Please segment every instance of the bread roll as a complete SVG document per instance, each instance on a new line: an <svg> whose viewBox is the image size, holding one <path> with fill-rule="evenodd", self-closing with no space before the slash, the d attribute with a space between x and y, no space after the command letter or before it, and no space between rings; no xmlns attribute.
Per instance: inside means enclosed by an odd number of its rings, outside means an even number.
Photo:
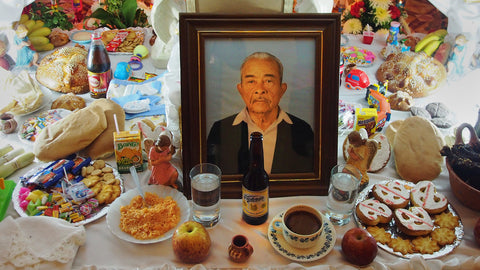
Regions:
<svg viewBox="0 0 480 270"><path fill-rule="evenodd" d="M404 120L397 132L394 139L393 148L395 159L395 163L397 172L402 179L415 183L424 180L434 180L441 172L443 162L443 158L440 153L441 148L445 144L440 132L429 120L417 116L413 116Z"/></svg>
<svg viewBox="0 0 480 270"><path fill-rule="evenodd" d="M51 109L64 109L72 111L86 107L86 103L84 99L83 98L72 93L67 93L69 94L64 94L62 95L52 102Z"/></svg>
<svg viewBox="0 0 480 270"><path fill-rule="evenodd" d="M88 146L82 151L82 155L90 156L93 159L102 159L106 158L114 153L114 141L113 134L116 130L114 115L116 115L119 130L123 131L125 127L125 115L124 111L120 105L113 101L109 99L98 99L93 102L90 106L99 107L103 109L106 117L107 126L103 132Z"/></svg>
<svg viewBox="0 0 480 270"><path fill-rule="evenodd" d="M403 53L390 54L387 58L385 62L381 64L376 73L376 77L378 81L384 81L388 80L388 89L390 92L403 91L411 95L413 98L422 97L429 95L431 91L437 88L446 81L447 75L445 67L438 61L422 52L418 53L408 51Z"/></svg>
<svg viewBox="0 0 480 270"><path fill-rule="evenodd" d="M42 59L36 72L36 78L39 83L52 90L65 93L83 94L89 92L88 73L86 65L86 61L87 51L82 47L74 47L63 47L56 50Z"/></svg>
<svg viewBox="0 0 480 270"><path fill-rule="evenodd" d="M38 159L44 161L52 161L63 158L69 155L77 152L83 149L89 145L104 131L107 126L107 120L103 109L98 106L87 106L48 126L41 132L35 142L33 152Z"/></svg>

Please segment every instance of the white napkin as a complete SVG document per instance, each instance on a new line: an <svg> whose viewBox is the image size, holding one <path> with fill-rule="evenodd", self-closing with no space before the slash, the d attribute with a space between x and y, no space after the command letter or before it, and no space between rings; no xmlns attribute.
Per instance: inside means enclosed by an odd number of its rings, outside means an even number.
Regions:
<svg viewBox="0 0 480 270"><path fill-rule="evenodd" d="M86 239L86 234L83 226L76 226L62 219L43 216L23 217L15 219L8 215L0 224L0 269L25 269L29 268L40 269L70 269L79 247L85 243Z"/></svg>

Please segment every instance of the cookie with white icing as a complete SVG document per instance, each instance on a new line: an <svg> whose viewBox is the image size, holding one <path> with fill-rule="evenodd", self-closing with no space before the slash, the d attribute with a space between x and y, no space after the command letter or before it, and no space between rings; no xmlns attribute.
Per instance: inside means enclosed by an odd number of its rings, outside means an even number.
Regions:
<svg viewBox="0 0 480 270"><path fill-rule="evenodd" d="M367 199L357 204L356 213L358 217L365 225L374 226L380 223L386 223L390 222L393 216L393 213L389 207L385 204L377 200L373 199Z"/></svg>
<svg viewBox="0 0 480 270"><path fill-rule="evenodd" d="M428 213L422 207L418 207L414 206L407 210L402 208L396 209L394 213L394 218L398 229L408 235L413 236L421 236L429 234L433 230L434 226L433 222Z"/></svg>
<svg viewBox="0 0 480 270"><path fill-rule="evenodd" d="M418 206L423 208L430 214L437 214L442 212L447 209L448 201L446 197L442 194L437 192L434 184L430 181L419 181L414 187L411 191L410 196L411 201L414 206Z"/></svg>
<svg viewBox="0 0 480 270"><path fill-rule="evenodd" d="M372 193L375 198L381 202L387 205L393 209L402 208L406 207L410 200L410 190L401 182L396 180L392 180L384 184L379 183L374 185L372 189Z"/></svg>

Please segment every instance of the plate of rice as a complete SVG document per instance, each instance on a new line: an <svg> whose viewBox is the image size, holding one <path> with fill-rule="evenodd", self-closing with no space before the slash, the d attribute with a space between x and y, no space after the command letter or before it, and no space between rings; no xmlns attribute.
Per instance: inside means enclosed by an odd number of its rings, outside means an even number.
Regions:
<svg viewBox="0 0 480 270"><path fill-rule="evenodd" d="M132 189L124 193L111 204L106 217L107 225L111 232L121 239L129 242L142 244L157 243L171 238L178 226L189 219L190 215L190 207L187 199L182 193L175 189L167 186L159 185L149 185L143 187L145 194L145 202L141 197L136 189Z"/></svg>

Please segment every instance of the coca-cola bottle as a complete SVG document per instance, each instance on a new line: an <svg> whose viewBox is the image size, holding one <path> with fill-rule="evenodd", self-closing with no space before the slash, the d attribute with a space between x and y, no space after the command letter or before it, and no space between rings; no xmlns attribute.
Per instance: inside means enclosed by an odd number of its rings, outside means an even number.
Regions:
<svg viewBox="0 0 480 270"><path fill-rule="evenodd" d="M250 140L250 158L249 169L243 178L242 187L242 207L243 211L242 216L243 220L249 224L254 225L258 225L263 223L268 219L269 205L269 177L264 168L263 139L263 135L259 132L252 132Z"/></svg>
<svg viewBox="0 0 480 270"><path fill-rule="evenodd" d="M91 44L88 52L87 61L88 78L91 97L94 98L105 98L107 93L109 84L112 77L111 67L111 63L106 49L101 39L101 31L95 31L92 35L91 40Z"/></svg>

